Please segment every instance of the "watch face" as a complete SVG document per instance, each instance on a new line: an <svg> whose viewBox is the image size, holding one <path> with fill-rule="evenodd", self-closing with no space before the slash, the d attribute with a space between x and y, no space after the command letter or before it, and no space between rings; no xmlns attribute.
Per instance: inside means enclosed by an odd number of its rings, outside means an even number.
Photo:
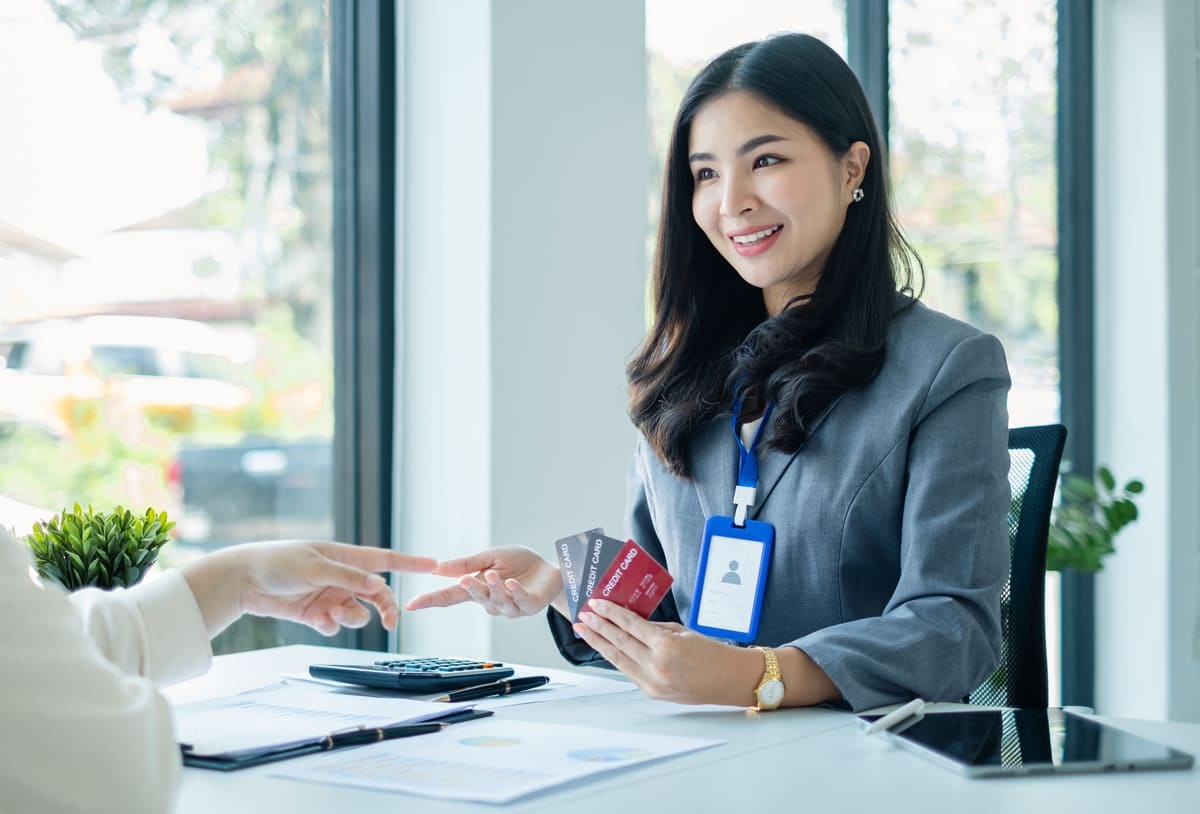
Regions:
<svg viewBox="0 0 1200 814"><path fill-rule="evenodd" d="M760 708L768 709L775 709L781 704L784 697L784 686L780 680L773 679L763 683L757 688L756 693Z"/></svg>

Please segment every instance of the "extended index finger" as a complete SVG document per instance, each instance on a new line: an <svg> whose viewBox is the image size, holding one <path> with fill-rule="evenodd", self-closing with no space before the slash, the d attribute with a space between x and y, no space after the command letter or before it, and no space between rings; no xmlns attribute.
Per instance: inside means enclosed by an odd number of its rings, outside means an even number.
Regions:
<svg viewBox="0 0 1200 814"><path fill-rule="evenodd" d="M316 546L320 552L331 559L369 571L399 571L421 573L432 573L438 563L432 558L408 554L388 549L365 546L358 546L339 543L326 543Z"/></svg>
<svg viewBox="0 0 1200 814"><path fill-rule="evenodd" d="M493 568L496 563L494 554L490 550L465 557L443 561L436 564L433 573L440 576L455 577L478 573Z"/></svg>
<svg viewBox="0 0 1200 814"><path fill-rule="evenodd" d="M405 606L406 610L418 610L433 607L446 607L474 600L463 586L455 585L446 588L424 593L409 599Z"/></svg>

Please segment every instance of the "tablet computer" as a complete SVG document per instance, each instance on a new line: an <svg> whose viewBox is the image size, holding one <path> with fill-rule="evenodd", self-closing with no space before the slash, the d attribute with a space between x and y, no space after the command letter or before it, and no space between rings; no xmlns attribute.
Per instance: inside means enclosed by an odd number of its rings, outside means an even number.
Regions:
<svg viewBox="0 0 1200 814"><path fill-rule="evenodd" d="M1052 708L931 712L919 714L892 729L878 734L906 749L971 777L993 777L1136 770L1189 769L1193 764L1193 756L1074 713ZM881 716L859 716L866 723Z"/></svg>

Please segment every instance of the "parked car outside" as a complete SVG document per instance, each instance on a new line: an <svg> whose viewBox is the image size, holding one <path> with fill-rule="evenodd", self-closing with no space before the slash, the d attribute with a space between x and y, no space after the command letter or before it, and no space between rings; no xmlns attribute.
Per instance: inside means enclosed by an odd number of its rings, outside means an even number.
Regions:
<svg viewBox="0 0 1200 814"><path fill-rule="evenodd" d="M0 426L18 424L35 426L63 439L71 437L75 404L102 399L115 408L114 415L144 416L154 412L186 416L198 409L233 411L250 403L253 393L249 387L238 382L238 368L254 358L254 339L225 332L205 323L174 318L106 315L69 319L53 319L0 327Z"/></svg>
<svg viewBox="0 0 1200 814"><path fill-rule="evenodd" d="M207 549L258 539L330 539L333 532L332 444L328 438L289 440L250 437L237 444L204 447L186 441L168 467L167 482L175 504L173 514L178 519L174 534L179 544Z"/></svg>

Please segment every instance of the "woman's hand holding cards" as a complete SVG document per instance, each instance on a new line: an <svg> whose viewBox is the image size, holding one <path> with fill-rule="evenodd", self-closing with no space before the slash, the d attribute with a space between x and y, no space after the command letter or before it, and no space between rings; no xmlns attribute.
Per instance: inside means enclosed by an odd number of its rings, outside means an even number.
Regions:
<svg viewBox="0 0 1200 814"><path fill-rule="evenodd" d="M762 656L755 650L734 647L673 622L650 622L630 610L608 601L593 597L581 610L579 622L573 627L586 642L610 663L628 677L650 698L681 703L710 703L748 706L754 703L752 690L763 670Z"/></svg>

